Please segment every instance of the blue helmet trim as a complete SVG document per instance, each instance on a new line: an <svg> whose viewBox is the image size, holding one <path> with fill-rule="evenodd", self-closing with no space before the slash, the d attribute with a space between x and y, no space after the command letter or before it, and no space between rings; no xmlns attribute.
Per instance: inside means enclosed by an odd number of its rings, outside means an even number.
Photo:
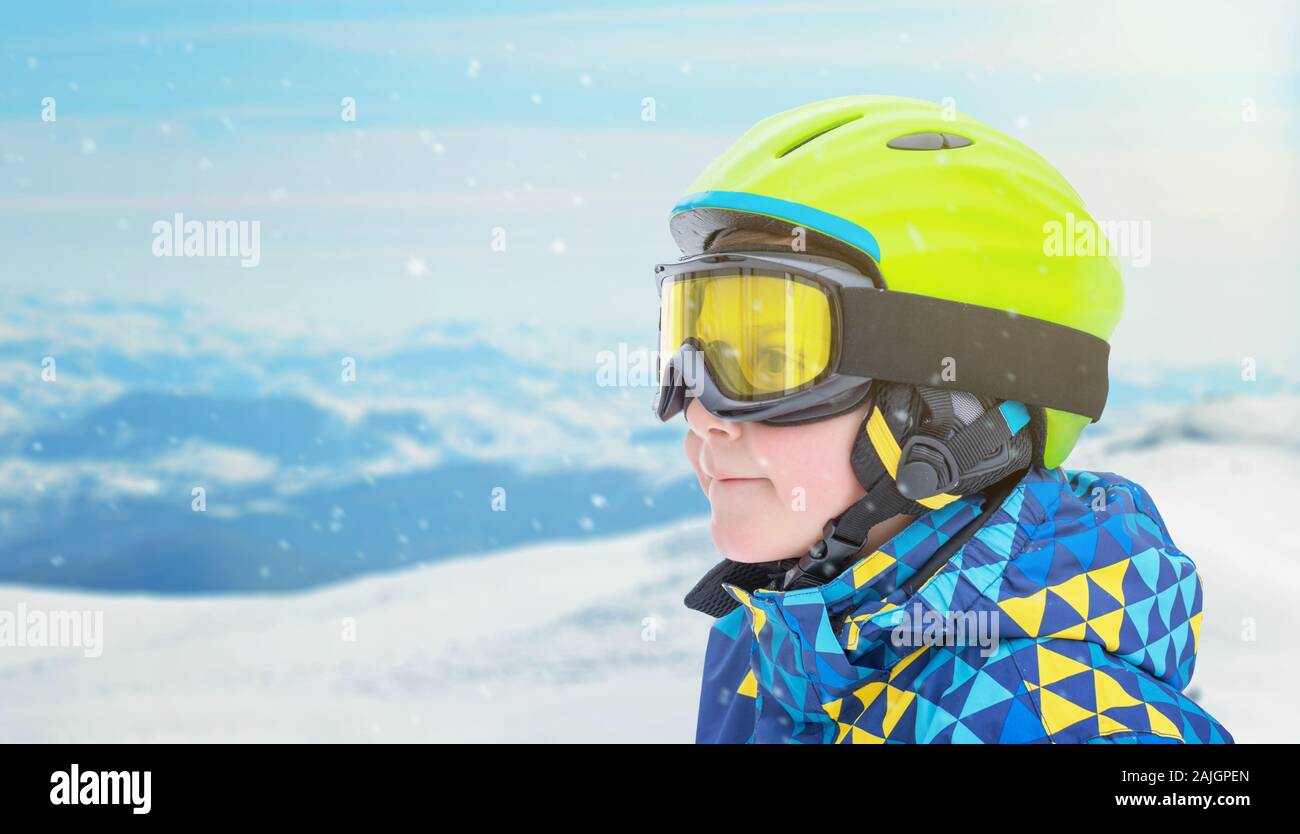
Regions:
<svg viewBox="0 0 1300 834"><path fill-rule="evenodd" d="M698 208L708 208L732 210L782 219L835 238L866 253L878 264L881 259L880 247L875 237L866 229L842 218L802 204L771 197L744 192L711 190L694 193L683 198L672 210L672 215Z"/></svg>

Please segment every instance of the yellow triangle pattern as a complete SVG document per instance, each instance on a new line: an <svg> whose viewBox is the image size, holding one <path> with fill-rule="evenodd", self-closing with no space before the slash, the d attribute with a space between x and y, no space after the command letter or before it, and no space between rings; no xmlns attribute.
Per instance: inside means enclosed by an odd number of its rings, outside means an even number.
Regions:
<svg viewBox="0 0 1300 834"><path fill-rule="evenodd" d="M1010 598L998 603L1000 609L1031 637L1037 637L1045 609L1046 601L1046 589L1041 589L1031 596L1025 597Z"/></svg>
<svg viewBox="0 0 1300 834"><path fill-rule="evenodd" d="M1132 729L1118 721L1108 716L1102 715L1098 715L1098 722L1099 734L1104 736L1109 735L1114 733L1131 732Z"/></svg>
<svg viewBox="0 0 1300 834"><path fill-rule="evenodd" d="M1088 623L1104 641L1104 645L1107 651L1114 652L1118 650L1120 642L1120 632L1124 619L1124 609L1121 608L1107 614L1091 619Z"/></svg>
<svg viewBox="0 0 1300 834"><path fill-rule="evenodd" d="M1064 582L1040 589L1030 596L1009 598L998 603L999 608L1031 637L1046 637L1076 640L1086 639L1087 633L1085 626L1091 626L1103 640L1107 650L1113 652L1119 649L1120 633L1124 620L1124 611L1122 607L1089 619L1089 581L1124 605L1124 597L1122 585L1131 561L1126 559L1115 564L1074 576ZM1049 634L1040 633L1049 592L1060 598L1082 618L1082 622L1067 626ZM1199 626L1199 613L1193 625L1194 632Z"/></svg>
<svg viewBox="0 0 1300 834"><path fill-rule="evenodd" d="M1123 582L1130 564L1130 560L1125 559L1111 565L1088 572L1086 575L1102 589L1113 597L1122 605L1126 604L1123 589Z"/></svg>
<svg viewBox="0 0 1300 834"><path fill-rule="evenodd" d="M896 562L894 558L884 551L876 551L854 567L852 577L855 589L863 587Z"/></svg>
<svg viewBox="0 0 1300 834"><path fill-rule="evenodd" d="M1099 671L1094 672L1094 688L1097 707L1099 712L1116 707L1126 707L1138 705L1142 702L1132 697L1114 678Z"/></svg>
<svg viewBox="0 0 1300 834"><path fill-rule="evenodd" d="M1079 706L1059 695L1045 688L1039 690L1042 718L1045 728L1051 733L1058 732L1088 718L1096 716L1096 713Z"/></svg>
<svg viewBox="0 0 1300 834"><path fill-rule="evenodd" d="M868 683L854 692L855 697L862 703L862 711L865 712L885 689L886 685L883 681L873 681Z"/></svg>
<svg viewBox="0 0 1300 834"><path fill-rule="evenodd" d="M739 588L734 586L729 586L739 598L741 603L751 612L752 618L752 630L757 639L759 637L763 627L766 623L767 614L763 608L752 604L750 595Z"/></svg>
<svg viewBox="0 0 1300 834"><path fill-rule="evenodd" d="M1086 638L1086 630L1085 623L1082 622L1043 636L1049 638L1057 638L1078 641Z"/></svg>
<svg viewBox="0 0 1300 834"><path fill-rule="evenodd" d="M1029 692L1039 692L1039 702L1044 725L1050 733L1055 733L1089 718L1096 718L1099 735L1138 731L1146 731L1146 727L1132 727L1105 713L1109 709L1145 705L1150 731L1181 739L1181 734L1172 722L1150 704L1130 695L1117 680L1103 672L1045 649L1040 644L1038 648L1040 685L1026 681ZM1089 710L1043 687L1084 671L1092 672L1097 711Z"/></svg>
<svg viewBox="0 0 1300 834"><path fill-rule="evenodd" d="M858 649L861 635L861 630L857 622L849 619L846 640L846 649L850 651Z"/></svg>
<svg viewBox="0 0 1300 834"><path fill-rule="evenodd" d="M845 616L844 621L848 627L846 642L846 649L853 650L859 648L862 624L874 619L880 618L884 615L900 607L898 603L883 603L880 608L870 613L853 616Z"/></svg>
<svg viewBox="0 0 1300 834"><path fill-rule="evenodd" d="M1073 659L1050 650L1040 643L1037 648L1038 685L1046 686L1082 672L1091 671L1092 667Z"/></svg>
<svg viewBox="0 0 1300 834"><path fill-rule="evenodd" d="M747 673L737 690L738 694L752 698L757 698L757 686L756 677L751 667Z"/></svg>
<svg viewBox="0 0 1300 834"><path fill-rule="evenodd" d="M1090 719L1095 719L1098 734L1103 736L1118 733L1151 731L1160 735L1182 739L1182 733L1174 723L1151 704L1133 696L1114 678L1102 671L1046 648L1040 644L1037 648L1038 682L1025 680L1028 691L1038 693L1037 701L1045 729L1052 735ZM822 704L826 714L838 724L837 742L881 744L890 737L917 696L917 692L874 680L853 693L863 705L858 721L883 693L885 698L885 714L881 723L883 737L841 720L843 701L839 699ZM1090 710L1045 687L1079 674L1091 672L1097 710ZM1149 726L1131 726L1106 713L1109 709L1145 706Z"/></svg>
<svg viewBox="0 0 1300 834"><path fill-rule="evenodd" d="M1087 574L1080 573L1068 580L1055 586L1049 586L1051 590L1079 614L1080 618L1086 619L1088 615L1089 594Z"/></svg>

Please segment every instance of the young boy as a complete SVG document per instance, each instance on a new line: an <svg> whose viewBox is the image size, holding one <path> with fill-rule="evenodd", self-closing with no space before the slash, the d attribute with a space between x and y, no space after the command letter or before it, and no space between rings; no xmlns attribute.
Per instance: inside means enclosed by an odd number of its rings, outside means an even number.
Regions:
<svg viewBox="0 0 1300 834"><path fill-rule="evenodd" d="M687 605L718 618L707 647L697 730L698 742L933 743L1232 742L1228 732L1182 693L1193 672L1203 596L1194 565L1176 546L1146 491L1121 476L1060 468L1084 427L1100 418L1107 392L1108 342L1123 307L1120 273L1112 257L1056 256L1046 242L1053 224L1093 224L1078 195L1048 163L1013 138L924 101L884 97L846 97L806 105L763 120L707 168L675 209L669 227L685 257L659 266L661 385L655 409L663 421L685 412L686 452L711 503L713 540L724 558L687 597Z"/></svg>

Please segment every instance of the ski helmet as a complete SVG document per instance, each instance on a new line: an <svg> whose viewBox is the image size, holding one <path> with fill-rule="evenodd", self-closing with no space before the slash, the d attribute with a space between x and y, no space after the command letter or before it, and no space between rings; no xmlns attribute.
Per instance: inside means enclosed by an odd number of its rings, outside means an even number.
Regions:
<svg viewBox="0 0 1300 834"><path fill-rule="evenodd" d="M1108 341L1122 311L1122 284L1117 262L1110 256L1050 257L1045 243L1053 224L1091 225L1093 220L1078 194L1047 161L1018 141L982 123L929 102L901 97L851 96L810 103L763 119L705 168L673 210L669 228L684 256L700 255L721 231L734 229L803 230L815 249L860 262L886 290L1007 312L1012 320L1021 316ZM1038 417L1035 462L1052 469L1063 462L1087 424L1101 415L1074 413L1023 397ZM1049 358L1074 387L1088 386L1105 403L1106 364L1046 345ZM965 369L957 366L951 386L978 395L990 393L961 386ZM1017 367L998 368L1014 388Z"/></svg>

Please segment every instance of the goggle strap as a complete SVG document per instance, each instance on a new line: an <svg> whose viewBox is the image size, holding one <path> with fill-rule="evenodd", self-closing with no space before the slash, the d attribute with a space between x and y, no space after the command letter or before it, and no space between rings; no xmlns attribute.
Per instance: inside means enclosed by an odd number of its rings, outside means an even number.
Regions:
<svg viewBox="0 0 1300 834"><path fill-rule="evenodd" d="M844 323L838 372L860 377L972 392L998 399L1012 400L1088 416L1096 423L1103 411L1108 391L1107 370L1109 347L1106 341L1086 332L1044 320L987 307L897 291L847 287L841 289Z"/></svg>

